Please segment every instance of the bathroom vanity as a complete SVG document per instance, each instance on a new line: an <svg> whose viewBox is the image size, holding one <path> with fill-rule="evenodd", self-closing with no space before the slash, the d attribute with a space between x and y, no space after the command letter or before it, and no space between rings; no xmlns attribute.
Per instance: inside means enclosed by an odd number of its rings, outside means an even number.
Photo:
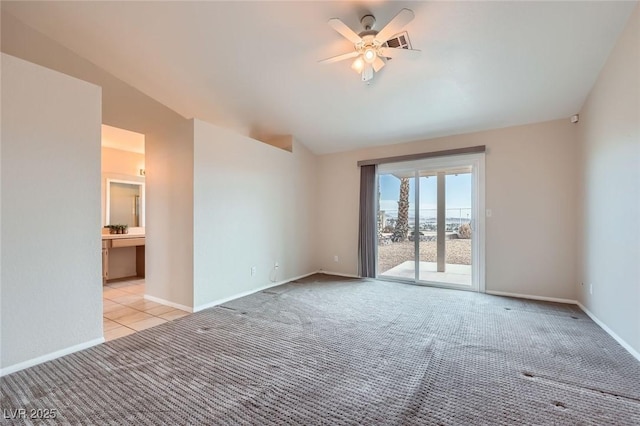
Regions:
<svg viewBox="0 0 640 426"><path fill-rule="evenodd" d="M141 278L145 277L145 233L115 234L102 234L102 270L103 284L111 279L130 278L136 277ZM135 256L135 275L126 272L125 276L110 275L110 269L121 271L123 267L111 263L120 261L119 254L124 254L125 258Z"/></svg>

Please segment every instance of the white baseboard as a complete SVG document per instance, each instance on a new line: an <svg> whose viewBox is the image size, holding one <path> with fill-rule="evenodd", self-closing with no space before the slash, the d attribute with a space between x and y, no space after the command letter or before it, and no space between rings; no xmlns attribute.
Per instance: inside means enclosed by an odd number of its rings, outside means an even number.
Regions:
<svg viewBox="0 0 640 426"><path fill-rule="evenodd" d="M577 301L576 303L580 308L583 311L599 326L606 332L634 357L640 362L640 352L637 351L632 347L612 330L604 323L601 321L591 312L583 305Z"/></svg>
<svg viewBox="0 0 640 426"><path fill-rule="evenodd" d="M318 270L316 273L328 275L341 276L341 277L354 278L363 278L357 275L341 273L337 272L328 271L324 270Z"/></svg>
<svg viewBox="0 0 640 426"><path fill-rule="evenodd" d="M89 341L59 350L25 361L0 369L0 377L49 361L69 354L89 348L102 343L105 341L104 337L100 337Z"/></svg>
<svg viewBox="0 0 640 426"><path fill-rule="evenodd" d="M154 296L147 295L145 294L143 299L147 300L164 305L178 309L188 312L194 312L194 308L183 305L165 300Z"/></svg>
<svg viewBox="0 0 640 426"><path fill-rule="evenodd" d="M306 274L280 281L276 282L254 289L243 292L224 298L200 305L193 308L193 312L198 312L230 301L259 292L264 290L294 281L300 279L310 276L317 273L316 271Z"/></svg>
<svg viewBox="0 0 640 426"><path fill-rule="evenodd" d="M488 290L484 293L492 295L510 297L526 299L545 301L560 303L570 304L574 305L578 303L576 300L541 296L530 295L522 294Z"/></svg>

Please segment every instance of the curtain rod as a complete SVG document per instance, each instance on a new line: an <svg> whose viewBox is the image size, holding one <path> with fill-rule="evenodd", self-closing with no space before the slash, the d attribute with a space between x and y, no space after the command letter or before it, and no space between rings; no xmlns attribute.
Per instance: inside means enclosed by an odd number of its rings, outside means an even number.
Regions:
<svg viewBox="0 0 640 426"><path fill-rule="evenodd" d="M358 161L357 165L359 167L371 165L377 165L382 164L416 160L428 158L476 153L481 153L485 152L485 145L477 146L462 148L414 154L405 155L399 156L365 160Z"/></svg>

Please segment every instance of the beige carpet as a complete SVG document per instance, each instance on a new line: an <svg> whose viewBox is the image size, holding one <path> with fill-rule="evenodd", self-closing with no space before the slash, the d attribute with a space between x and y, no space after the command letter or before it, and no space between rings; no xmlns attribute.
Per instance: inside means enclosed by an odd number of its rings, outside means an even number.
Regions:
<svg viewBox="0 0 640 426"><path fill-rule="evenodd" d="M2 378L2 410L57 408L59 417L49 424L300 424L487 425L533 424L640 425L640 364L575 306L527 301L471 293L375 281L348 280L320 275L262 292ZM21 424L3 418L2 423Z"/></svg>

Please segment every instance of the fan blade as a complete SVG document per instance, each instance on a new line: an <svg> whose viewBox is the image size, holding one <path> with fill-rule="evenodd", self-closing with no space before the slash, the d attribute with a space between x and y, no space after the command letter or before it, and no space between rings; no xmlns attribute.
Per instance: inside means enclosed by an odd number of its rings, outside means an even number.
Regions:
<svg viewBox="0 0 640 426"><path fill-rule="evenodd" d="M362 42L361 37L352 30L338 18L333 18L328 21L328 23L333 29L339 33L344 37L350 41L355 44Z"/></svg>
<svg viewBox="0 0 640 426"><path fill-rule="evenodd" d="M414 13L412 10L404 8L375 36L374 40L381 44L385 42L392 36L400 32L402 28L414 19Z"/></svg>
<svg viewBox="0 0 640 426"><path fill-rule="evenodd" d="M385 65L385 63L383 59L379 56L376 56L376 58L373 63L373 68L375 72L377 72L382 69Z"/></svg>
<svg viewBox="0 0 640 426"><path fill-rule="evenodd" d="M380 56L390 58L395 58L404 57L411 58L416 57L420 54L420 50L413 49L393 48L380 48Z"/></svg>
<svg viewBox="0 0 640 426"><path fill-rule="evenodd" d="M355 51L343 54L332 57L319 61L321 63L332 63L348 59L353 58L359 55L360 54L356 51Z"/></svg>

